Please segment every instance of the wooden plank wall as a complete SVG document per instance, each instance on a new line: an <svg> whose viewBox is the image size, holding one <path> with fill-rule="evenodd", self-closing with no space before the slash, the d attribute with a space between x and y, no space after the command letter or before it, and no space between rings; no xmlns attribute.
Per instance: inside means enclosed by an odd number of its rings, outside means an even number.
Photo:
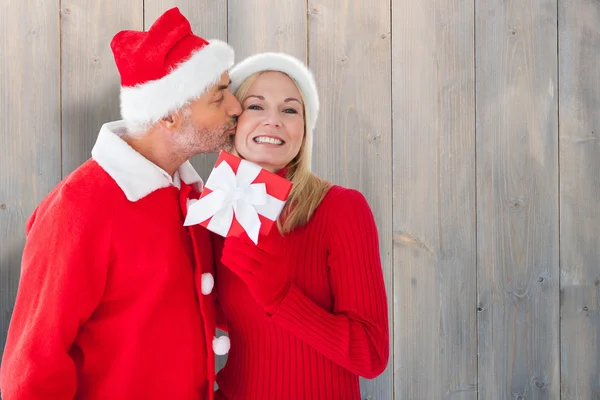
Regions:
<svg viewBox="0 0 600 400"><path fill-rule="evenodd" d="M134 0L123 2L117 2L102 0L76 0L74 1L61 1L60 15L61 25L61 92L62 102L61 106L62 124L62 177L66 176L90 157L90 152L95 142L100 128L104 122L120 119L119 104L119 94L120 82L110 46L110 40L117 31L124 29L143 30L143 0Z"/></svg>
<svg viewBox="0 0 600 400"><path fill-rule="evenodd" d="M479 395L485 399L558 399L560 395L559 354L559 234L558 191L557 0L529 0L531 1L477 2L475 15L476 63L477 251L478 323L478 371Z"/></svg>
<svg viewBox="0 0 600 400"><path fill-rule="evenodd" d="M394 145L394 199L393 208L394 272L395 392L398 399L477 399L476 266L474 77L473 24L474 3L468 0L431 0L422 2L393 0L393 37L392 66Z"/></svg>
<svg viewBox="0 0 600 400"><path fill-rule="evenodd" d="M48 0L37 4L13 0L0 3L0 115L3 121L0 127L0 348L2 353L19 280L21 255L25 237L25 222L36 206L61 179L61 109L60 86L60 25L57 13L59 6L58 0Z"/></svg>
<svg viewBox="0 0 600 400"><path fill-rule="evenodd" d="M600 399L600 200L600 3L583 0L559 0L559 47L560 171L560 225L561 361L562 400L591 399Z"/></svg>
<svg viewBox="0 0 600 400"><path fill-rule="evenodd" d="M306 61L314 72L321 94L321 113L315 135L314 171L329 180L361 190L369 200L379 227L382 259L389 301L391 351L388 369L377 379L361 381L362 399L600 399L600 88L600 2L587 0L539 0L492 2L461 0L142 0L119 2L104 0L44 0L35 6L18 0L4 0L0 6L0 108L3 123L0 129L0 355L2 350L18 284L25 221L37 204L60 180L87 159L101 123L119 118L119 80L108 42L119 29L147 29L165 9L178 5L199 35L228 41L236 50L237 61L260 51L284 51ZM207 154L192 161L204 177L209 173L216 156Z"/></svg>

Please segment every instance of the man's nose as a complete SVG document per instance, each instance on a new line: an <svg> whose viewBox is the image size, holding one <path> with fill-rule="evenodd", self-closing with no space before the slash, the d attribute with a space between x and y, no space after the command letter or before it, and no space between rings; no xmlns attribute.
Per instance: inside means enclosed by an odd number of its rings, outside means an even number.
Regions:
<svg viewBox="0 0 600 400"><path fill-rule="evenodd" d="M237 99L231 92L227 90L228 95L229 99L230 105L228 109L228 114L236 117L240 115L242 111L242 108L240 103Z"/></svg>

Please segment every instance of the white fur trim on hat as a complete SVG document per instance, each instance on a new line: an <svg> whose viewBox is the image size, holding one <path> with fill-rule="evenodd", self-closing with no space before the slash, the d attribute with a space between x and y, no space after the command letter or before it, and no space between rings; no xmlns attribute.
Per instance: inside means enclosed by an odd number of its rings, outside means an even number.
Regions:
<svg viewBox="0 0 600 400"><path fill-rule="evenodd" d="M313 129L315 128L319 110L319 97L316 83L312 73L301 61L285 53L279 53L268 52L257 54L249 57L235 65L230 71L230 77L232 81L229 89L234 93L244 80L255 73L263 71L278 71L286 74L295 80L301 91L306 103L308 125Z"/></svg>
<svg viewBox="0 0 600 400"><path fill-rule="evenodd" d="M212 274L210 273L203 273L201 277L201 291L203 295L207 295L211 293L213 289L214 285L214 278Z"/></svg>
<svg viewBox="0 0 600 400"><path fill-rule="evenodd" d="M214 337L212 342L213 352L217 355L224 355L228 353L230 348L230 341L228 337L226 336L221 336L219 337Z"/></svg>
<svg viewBox="0 0 600 400"><path fill-rule="evenodd" d="M121 114L126 123L129 130L135 132L141 127L154 123L172 111L178 110L188 102L202 95L206 90L219 81L221 74L227 71L234 64L234 51L227 43L212 39L209 44L198 50L187 60L179 65L163 78L132 87L121 87Z"/></svg>

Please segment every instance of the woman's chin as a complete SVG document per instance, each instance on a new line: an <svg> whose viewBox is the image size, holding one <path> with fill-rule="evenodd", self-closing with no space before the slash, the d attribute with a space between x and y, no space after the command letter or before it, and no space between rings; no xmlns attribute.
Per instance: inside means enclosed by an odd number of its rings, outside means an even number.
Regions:
<svg viewBox="0 0 600 400"><path fill-rule="evenodd" d="M277 171L283 168L287 163L283 160L277 157L273 157L269 155L263 154L256 152L251 152L246 151L240 152L234 150L234 154L243 159L258 165L262 168L272 172Z"/></svg>
<svg viewBox="0 0 600 400"><path fill-rule="evenodd" d="M245 160L253 163L268 171L273 172L275 172L281 169L281 163L270 160L259 159L245 158Z"/></svg>

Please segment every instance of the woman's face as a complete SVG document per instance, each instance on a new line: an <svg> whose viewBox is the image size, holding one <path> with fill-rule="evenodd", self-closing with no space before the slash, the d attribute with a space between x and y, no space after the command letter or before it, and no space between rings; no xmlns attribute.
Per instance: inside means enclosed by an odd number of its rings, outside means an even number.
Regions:
<svg viewBox="0 0 600 400"><path fill-rule="evenodd" d="M272 172L277 172L290 163L297 155L301 147L304 135L304 109L301 96L294 82L285 74L278 72L271 71L260 74L250 86L245 96L242 100L242 114L239 116L235 138L235 146L238 153L242 158L257 164Z"/></svg>

